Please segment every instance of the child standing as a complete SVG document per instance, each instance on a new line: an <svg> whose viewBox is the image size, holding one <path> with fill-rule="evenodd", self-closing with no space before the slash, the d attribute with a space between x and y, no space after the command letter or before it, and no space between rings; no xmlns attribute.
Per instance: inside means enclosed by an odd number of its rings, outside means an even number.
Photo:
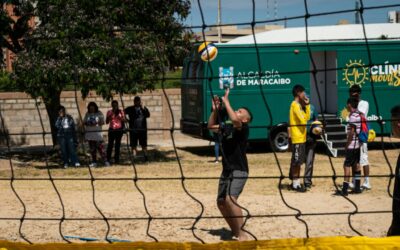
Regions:
<svg viewBox="0 0 400 250"><path fill-rule="evenodd" d="M342 191L342 195L346 196L348 195L348 191L351 172L352 168L354 170L355 182L355 188L354 193L361 193L360 184L361 172L359 163L360 157L360 143L358 138L361 128L361 119L359 111L357 109L358 104L358 100L352 97L348 99L347 104L347 109L350 113L348 125L347 140L346 147L346 152L344 164L344 179Z"/></svg>

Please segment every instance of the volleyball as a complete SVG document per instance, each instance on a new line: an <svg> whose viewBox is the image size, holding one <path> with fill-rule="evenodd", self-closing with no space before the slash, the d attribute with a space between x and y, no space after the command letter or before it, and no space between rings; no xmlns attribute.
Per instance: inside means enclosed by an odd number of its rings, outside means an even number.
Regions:
<svg viewBox="0 0 400 250"><path fill-rule="evenodd" d="M376 136L376 132L372 129L371 128L368 132L368 142L373 142L375 140Z"/></svg>
<svg viewBox="0 0 400 250"><path fill-rule="evenodd" d="M321 135L322 131L322 127L323 127L321 122L319 121L314 121L313 123L312 121L311 128L311 132L315 135Z"/></svg>
<svg viewBox="0 0 400 250"><path fill-rule="evenodd" d="M216 57L218 53L218 49L217 48L213 43L209 42L203 42L198 48L198 52L202 60L207 62L208 61L213 61Z"/></svg>

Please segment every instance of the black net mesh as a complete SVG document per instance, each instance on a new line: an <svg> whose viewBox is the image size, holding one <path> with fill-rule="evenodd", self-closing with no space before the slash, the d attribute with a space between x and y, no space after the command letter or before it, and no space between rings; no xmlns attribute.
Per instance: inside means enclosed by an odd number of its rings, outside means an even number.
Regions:
<svg viewBox="0 0 400 250"><path fill-rule="evenodd" d="M223 220L223 216L206 213L211 205L204 202L204 198L199 198L193 188L195 182L201 180L207 180L214 186L219 177L206 175L192 176L185 175L183 164L191 163L182 161L176 144L175 133L181 129L175 126L175 119L169 96L165 88L165 82L174 78L168 78L164 73L161 80L162 93L166 101L169 112L165 114L171 117L171 126L160 129L147 129L169 131L170 139L172 143L174 163L177 167L177 174L170 177L156 175L152 176L140 176L135 160L129 147L128 137L126 137L126 148L132 169L131 175L123 177L99 177L87 163L88 177L73 177L53 176L52 168L49 164L49 157L45 137L52 133L46 130L40 108L39 100L35 99L35 104L42 129L41 135L43 139L43 152L47 177L25 177L20 175L16 176L14 163L12 154L13 148L9 137L19 135L6 132L1 135L6 143L6 148L1 156L7 159L10 172L9 177L1 177L1 182L8 182L13 193L17 199L14 205L22 208L20 216L9 217L5 216L1 217L0 221L13 221L19 223L18 240L23 240L29 243L33 243L29 234L24 233L24 224L39 221L54 221L58 223L59 234L64 241L70 243L73 237L67 237L64 232L65 223L73 223L83 221L102 221L106 225L102 239L110 243L115 241L111 236L113 222L121 221L130 222L146 222L140 224L149 240L158 241L160 237L152 230L156 221L169 221L174 220L191 221L191 226L186 230L190 230L195 240L203 243L207 242L202 238L203 231L199 225L201 221L211 224L213 220ZM222 27L234 25L239 26L251 26L254 43L242 46L254 48L256 56L254 60L257 66L254 70L260 72L266 71L262 64L260 49L268 49L268 45L258 43L256 33L256 26L292 20L304 20L307 53L311 64L311 69L306 71L301 70L293 72L280 72L281 75L310 73L313 81L317 83L317 73L323 71L337 71L345 69L345 67L326 68L322 70L318 69L312 51L309 39L309 22L314 18L321 18L333 15L355 13L359 14L364 36L365 52L368 56L367 66L377 65L373 60L374 54L370 47L370 42L366 35L364 15L370 11L400 7L400 3L384 5L376 1L376 5L366 7L361 0L357 8L345 9L317 13L309 11L309 6L314 2L305 0L303 4L305 12L301 15L289 16L282 18L270 18L267 12L262 20L256 19L256 13L257 5L255 0L249 1L252 7L252 15L247 22L237 22L217 24L207 24L204 17L202 1L198 0L192 3L198 9L202 22L185 28L189 30L201 30L202 36L200 41L206 41L206 29L211 28ZM242 228L247 233L255 240L260 238L253 231L249 222L265 219L288 218L296 218L304 227L304 237L310 237L311 226L307 220L311 217L320 217L322 224L325 216L347 216L347 224L356 235L363 235L363 230L360 224L354 225L353 218L358 215L378 214L388 216L392 213L398 213L390 209L379 209L380 204L372 204L375 209L359 210L360 199L354 200L352 196L340 196L348 203L347 210L333 211L305 212L294 205L286 194L283 184L288 177L285 173L282 166L289 163L281 161L279 154L273 149L272 153L278 175L252 175L248 177L250 181L271 180L278 180L277 191L282 202L286 207L279 211L270 212L266 209L263 213L253 212L246 206L246 202L239 204L231 200L244 211L244 222ZM155 187L165 182L174 182L179 181L183 192L188 198L187 202L193 202L196 208L193 216L187 213L170 215L156 215L148 198L143 183L148 182L153 182ZM144 212L142 216L123 216L119 217L111 216L106 205L99 203L98 196L102 191L97 188L100 181L111 184L116 182L133 183L133 188L139 193L136 203L142 203ZM56 194L60 209L58 217L37 217L27 216L27 207L23 189L18 190L18 182L49 181ZM60 185L68 185L69 182L89 182L91 191L92 203L97 212L97 216L78 217L67 216L65 200L60 189ZM369 175L372 179L379 178L387 179L387 195L394 199L391 190L392 182L395 177L392 165L386 151L384 138L380 137L381 148L387 168L386 173ZM270 93L260 83L259 88L260 96L267 112L268 123L261 127L267 129L273 127L275 121L271 109L273 104L268 101ZM317 179L331 179L336 191L340 191L336 181L344 176L336 172L334 161L328 153L324 161L330 162L331 174L313 176ZM219 75L212 69L212 62L207 62L206 66L210 76L205 79L212 99L215 91L211 83ZM370 83L373 102L377 116L381 117L379 101L375 93L375 85L372 79ZM157 60L163 68L167 63L163 57L165 48L160 47ZM75 103L78 108L77 87L80 79L79 72L75 69ZM378 118L377 122L381 130L377 133L384 134L384 123L392 120ZM322 101L319 85L315 84L318 103L322 106ZM121 94L118 99L124 108L128 105ZM86 156L88 150L83 142L80 147ZM83 118L78 107L79 120L81 124ZM288 238L292 237L288 232L280 236ZM321 117L322 124L326 124L324 113ZM5 126L5 121L2 114L1 119L3 129ZM82 162L90 163L89 158ZM313 203L312 199L303 201ZM258 75L261 81L263 73ZM26 133L22 134L26 136L33 135ZM400 38L387 38L395 40ZM308 195L306 199L313 198ZM327 191L327 196L332 195ZM174 240L173 236L168 240ZM70 38L72 43L74 38ZM174 199L169 202L174 203Z"/></svg>

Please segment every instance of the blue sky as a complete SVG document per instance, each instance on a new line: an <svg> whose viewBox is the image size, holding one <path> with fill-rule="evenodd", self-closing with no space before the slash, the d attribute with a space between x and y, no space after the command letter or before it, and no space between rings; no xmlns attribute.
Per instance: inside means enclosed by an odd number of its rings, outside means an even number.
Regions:
<svg viewBox="0 0 400 250"><path fill-rule="evenodd" d="M252 0L221 0L222 18L222 23L227 23L252 22ZM355 8L355 0L308 0L308 9L311 14L316 13L343 10ZM277 0L277 18L291 17L296 16L301 16L305 14L304 0ZM274 0L255 0L256 12L255 18L259 21L274 19ZM348 19L350 23L354 23L355 17L354 13L341 14L322 16L309 19L309 25L334 25L341 19ZM378 23L387 22L387 14L389 10L400 10L400 6L375 10L369 10L364 12L364 19L366 23ZM217 0L200 0L201 5L203 10L206 24L211 25L217 23ZM186 25L191 26L197 26L202 25L199 8L197 0L191 0L192 4L191 13L186 21ZM400 0L364 0L363 2L365 7L372 6L378 6L394 4L400 4ZM297 19L286 22L288 27L295 27L304 26L304 19Z"/></svg>

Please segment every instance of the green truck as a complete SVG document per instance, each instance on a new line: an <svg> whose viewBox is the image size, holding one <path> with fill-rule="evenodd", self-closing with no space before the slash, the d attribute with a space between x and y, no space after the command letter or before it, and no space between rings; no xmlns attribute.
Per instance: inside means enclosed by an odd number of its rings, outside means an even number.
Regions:
<svg viewBox="0 0 400 250"><path fill-rule="evenodd" d="M350 85L357 84L362 87L362 98L370 103L368 119L372 128L379 134L388 135L391 130L391 122L383 122L383 132L376 121L390 119L390 109L400 103L400 32L400 25L389 26L398 33L397 39L392 39L380 31L381 26L375 28L377 37L369 38L368 43L370 54L363 36L352 39L309 40L308 44L314 63L311 60L306 42L287 42L263 43L260 38L255 47L253 37L238 38L235 43L215 44L218 50L215 60L208 62L202 61L195 47L184 62L181 91L182 105L181 129L183 133L208 140L212 138L207 128L207 121L211 111L212 94L222 96L224 92L223 82L231 83L231 101L234 107L247 106L253 113L254 117L250 131L249 139L254 141L270 139L275 151L284 151L288 148L287 129L289 107L293 99L291 89L296 84L302 84L310 95L312 103L320 114L324 114L327 125L325 129L325 141L333 156L336 156L343 152L346 138L345 105ZM375 103L372 88L373 85L379 111L379 117ZM319 101L316 85L320 94ZM313 74L315 64L316 70Z"/></svg>

